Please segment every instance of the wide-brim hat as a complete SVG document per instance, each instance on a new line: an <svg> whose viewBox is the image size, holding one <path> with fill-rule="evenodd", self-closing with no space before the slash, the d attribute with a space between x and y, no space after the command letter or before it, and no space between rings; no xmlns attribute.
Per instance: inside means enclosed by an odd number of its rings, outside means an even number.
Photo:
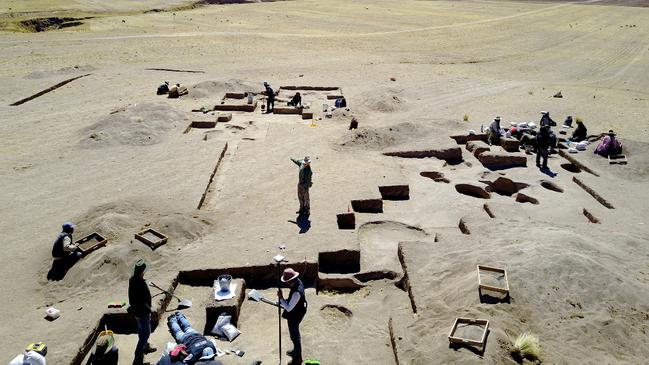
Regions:
<svg viewBox="0 0 649 365"><path fill-rule="evenodd" d="M64 229L74 229L75 227L75 226L72 222L68 221L64 222L62 225L63 230Z"/></svg>
<svg viewBox="0 0 649 365"><path fill-rule="evenodd" d="M309 156L305 156L304 161L303 159L304 163L310 163L311 161L311 160Z"/></svg>
<svg viewBox="0 0 649 365"><path fill-rule="evenodd" d="M501 119L501 117L499 116L497 116L493 119L496 121L500 121Z"/></svg>
<svg viewBox="0 0 649 365"><path fill-rule="evenodd" d="M545 111L540 111L540 114L543 115L549 114L549 112Z"/></svg>
<svg viewBox="0 0 649 365"><path fill-rule="evenodd" d="M147 262L144 259L140 259L135 262L133 270L134 274L140 274L146 271L148 266Z"/></svg>
<svg viewBox="0 0 649 365"><path fill-rule="evenodd" d="M285 283L289 282L295 279L299 276L299 272L296 271L291 268L288 268L284 270L281 278L281 281Z"/></svg>
<svg viewBox="0 0 649 365"><path fill-rule="evenodd" d="M216 354L215 354L213 349L209 347L207 347L203 349L201 356L199 360L209 360L215 357Z"/></svg>
<svg viewBox="0 0 649 365"><path fill-rule="evenodd" d="M616 134L613 130L609 130L608 133L608 135L613 136L617 135Z"/></svg>

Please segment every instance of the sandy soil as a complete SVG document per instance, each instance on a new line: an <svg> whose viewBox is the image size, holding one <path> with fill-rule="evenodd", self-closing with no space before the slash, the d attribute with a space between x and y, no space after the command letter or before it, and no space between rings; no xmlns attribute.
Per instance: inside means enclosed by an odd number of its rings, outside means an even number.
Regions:
<svg viewBox="0 0 649 365"><path fill-rule="evenodd" d="M70 364L111 301L125 299L130 266L140 256L153 263L148 278L168 288L181 272L266 264L280 251L292 262L317 262L320 252L347 250L360 252L359 273L394 272L397 277L348 273L320 274L320 282L306 292L311 307L302 327L306 358L320 358L324 364L439 364L513 363L508 349L517 335L528 330L538 335L546 364L641 364L649 355L644 339L649 328L648 214L649 138L649 9L610 5L612 1L589 1L593 6L565 2L302 0L298 1L203 7L184 11L142 13L148 9L184 5L181 1L58 1L10 1L2 4L0 23L28 16L94 14L82 27L38 33L0 33L0 83L10 86L0 95L0 187L0 230L4 235L1 275L3 328L12 332L0 345L6 363L32 340L48 342L50 364ZM538 121L538 111L547 109L559 123L568 115L581 117L592 135L614 128L625 147L629 165L612 165L591 153L593 148L574 156L600 176L563 169L568 161L556 154L550 158L551 177L534 168L534 156L528 156L528 167L489 171L462 145L463 162L453 165L435 158L413 159L383 156L384 150L458 146L449 136L486 126L496 114L509 121ZM217 104L225 92L261 91L263 81L281 85L340 86L351 110L337 110L333 118L305 122L298 116L235 112L231 122L185 132L191 121L216 118L190 110ZM246 350L244 358L225 357L224 364L277 361L275 309L259 303L245 302L241 309L241 337L222 348ZM51 244L63 220L73 220L78 226L75 238L96 231L109 239L108 245L82 259L61 281L47 281ZM356 230L338 230L335 215L349 211L352 199L380 198L378 185L409 184L410 200L383 202L383 214L356 213ZM447 336L456 316L490 320L485 352L466 347L450 348ZM511 301L493 304L478 295L477 264L507 268ZM296 221L296 168L288 158L312 156L314 173L310 222ZM516 202L515 197L493 193L486 200L458 193L455 184L485 185L501 176L530 185L519 191L538 200L538 204ZM189 320L203 328L208 287L182 281L175 293L194 299ZM170 242L154 251L133 238L134 233L151 226L168 236ZM154 95L163 80L187 85L191 93L177 100ZM90 74L17 107L8 105L69 78ZM120 333L121 364L129 364L137 336ZM163 322L152 336L151 342L161 349L171 338ZM355 283L355 290L317 290L335 279ZM575 176L616 208L609 210L573 181ZM52 304L63 312L53 323L43 319L45 308ZM325 96L308 94L317 119ZM147 68L198 70L205 73L150 72ZM428 179L421 172L442 172L447 182ZM346 128L352 116L358 116L360 128L352 132ZM219 166L199 211L199 205L218 160ZM540 185L550 180L564 191L556 192ZM590 224L584 208L601 221ZM148 356L154 363L161 352Z"/></svg>

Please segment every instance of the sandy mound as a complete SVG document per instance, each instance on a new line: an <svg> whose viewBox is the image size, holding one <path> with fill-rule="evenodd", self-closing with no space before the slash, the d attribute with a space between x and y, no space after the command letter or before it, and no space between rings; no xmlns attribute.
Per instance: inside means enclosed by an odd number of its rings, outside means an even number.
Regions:
<svg viewBox="0 0 649 365"><path fill-rule="evenodd" d="M407 109L407 100L402 95L403 89L392 87L388 87L381 89L368 91L354 97L354 106L362 110L369 112L391 113Z"/></svg>
<svg viewBox="0 0 649 365"><path fill-rule="evenodd" d="M55 76L66 75L77 73L85 73L90 72L96 70L96 68L92 66L88 65L74 65L76 66L64 67L57 70L40 70L34 71L28 74L23 77L25 79L38 79L51 77Z"/></svg>
<svg viewBox="0 0 649 365"><path fill-rule="evenodd" d="M429 132L419 124L406 122L387 127L378 128L362 127L348 132L334 143L333 149L355 148L359 148L371 150L378 150L403 143L407 141L412 141L424 136Z"/></svg>
<svg viewBox="0 0 649 365"><path fill-rule="evenodd" d="M190 87L189 90L189 97L195 100L209 97L212 98L216 97L220 99L227 92L236 92L259 91L263 88L263 84L250 82L237 79L229 79L231 80L221 81L213 80L201 82Z"/></svg>
<svg viewBox="0 0 649 365"><path fill-rule="evenodd" d="M187 213L174 212L167 209L157 209L140 202L121 202L102 205L94 208L73 220L78 227L74 235L75 240L96 231L108 240L108 244L83 258L69 270L64 279L59 282L50 282L46 287L51 289L53 295L64 288L84 291L90 288L100 289L112 283L125 282L128 278L135 257L141 257L154 264L158 262L167 262L167 256L174 254L188 244L203 237L213 225L212 221L199 212ZM146 228L152 228L168 237L168 242L154 251L144 244L134 238L134 234ZM49 257L42 264L41 271L45 273L52 266ZM44 273L41 277L46 278Z"/></svg>
<svg viewBox="0 0 649 365"><path fill-rule="evenodd" d="M92 148L113 145L130 145L134 146L151 145L161 142L166 134L173 129L186 126L190 118L190 114L179 111L165 104L149 103L140 103L120 109L108 115L89 127L85 128L82 133L86 136L80 142L82 147Z"/></svg>

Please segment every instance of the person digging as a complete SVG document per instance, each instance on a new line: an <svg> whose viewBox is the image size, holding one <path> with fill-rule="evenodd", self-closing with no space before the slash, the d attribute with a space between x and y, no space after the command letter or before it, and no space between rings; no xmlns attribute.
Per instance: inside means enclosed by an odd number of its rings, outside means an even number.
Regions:
<svg viewBox="0 0 649 365"><path fill-rule="evenodd" d="M156 349L151 346L148 342L151 332L151 295L147 284L144 278L144 275L147 269L147 264L143 259L139 259L134 265L133 274L129 280L128 292L129 302L128 312L134 315L136 319L138 331L138 342L135 349L133 365L143 365L149 363L144 363L144 355L150 353L156 352Z"/></svg>
<svg viewBox="0 0 649 365"><path fill-rule="evenodd" d="M290 159L299 167L299 179L297 187L297 193L300 206L299 210L295 213L302 215L308 216L310 213L310 205L309 190L312 185L312 172L310 164L311 160L307 155L303 160Z"/></svg>
<svg viewBox="0 0 649 365"><path fill-rule="evenodd" d="M302 364L302 353L301 338L299 326L307 311L308 304L305 297L305 292L304 285L298 277L300 274L291 268L288 268L283 271L281 278L281 282L285 283L289 286L289 290L288 300L284 299L282 290L278 288L279 306L284 309L282 318L286 319L291 340L293 344L293 349L286 352L293 359L287 364L291 365Z"/></svg>

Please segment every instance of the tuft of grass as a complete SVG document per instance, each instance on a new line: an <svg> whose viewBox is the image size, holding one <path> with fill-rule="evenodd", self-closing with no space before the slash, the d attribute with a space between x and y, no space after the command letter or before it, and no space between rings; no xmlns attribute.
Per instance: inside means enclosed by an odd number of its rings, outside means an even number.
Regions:
<svg viewBox="0 0 649 365"><path fill-rule="evenodd" d="M469 122L469 117L466 113L463 117L463 121L467 122L468 120Z"/></svg>
<svg viewBox="0 0 649 365"><path fill-rule="evenodd" d="M533 91L529 90L531 91L528 91L528 95L533 95Z"/></svg>
<svg viewBox="0 0 649 365"><path fill-rule="evenodd" d="M514 342L511 353L513 357L519 360L526 359L535 362L540 362L541 358L541 352L538 337L530 333L526 332L517 337L517 338Z"/></svg>

